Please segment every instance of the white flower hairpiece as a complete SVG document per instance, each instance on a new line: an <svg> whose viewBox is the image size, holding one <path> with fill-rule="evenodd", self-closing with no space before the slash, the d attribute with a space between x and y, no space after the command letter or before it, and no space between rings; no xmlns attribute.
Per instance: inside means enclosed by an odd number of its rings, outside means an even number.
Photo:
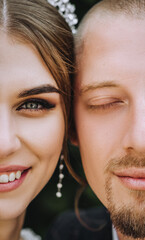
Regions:
<svg viewBox="0 0 145 240"><path fill-rule="evenodd" d="M72 31L73 35L74 34L76 33L76 29L75 25L78 23L78 19L76 14L75 13L75 5L70 3L69 0L47 0L49 4L50 3L53 6L57 8L59 12L64 18L70 27Z"/></svg>

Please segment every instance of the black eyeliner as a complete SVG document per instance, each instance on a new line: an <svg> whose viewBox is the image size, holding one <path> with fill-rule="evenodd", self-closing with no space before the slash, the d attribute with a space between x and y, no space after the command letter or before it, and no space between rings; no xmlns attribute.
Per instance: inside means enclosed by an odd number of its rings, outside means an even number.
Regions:
<svg viewBox="0 0 145 240"><path fill-rule="evenodd" d="M43 109L43 108L46 109L50 109L55 108L56 105L47 101L47 100L32 98L30 99L28 99L21 103L19 107L16 108L16 110L27 109L29 110L29 108L23 108L21 107L25 104L32 103L34 103L42 105L42 108L40 108L40 110Z"/></svg>

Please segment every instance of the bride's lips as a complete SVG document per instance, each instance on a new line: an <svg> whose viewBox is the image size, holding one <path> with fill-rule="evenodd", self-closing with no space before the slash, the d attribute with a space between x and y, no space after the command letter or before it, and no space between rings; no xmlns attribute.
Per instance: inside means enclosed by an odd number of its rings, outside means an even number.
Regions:
<svg viewBox="0 0 145 240"><path fill-rule="evenodd" d="M122 183L128 188L134 190L136 190L145 191L145 168L128 168L126 169L118 170L114 172L115 176L117 176Z"/></svg>
<svg viewBox="0 0 145 240"><path fill-rule="evenodd" d="M20 186L23 182L30 169L30 168L22 166L18 166L14 165L16 166L8 166L2 167L1 165L0 170L0 176L5 176L3 175L8 176L12 173L21 172L21 177L20 175L18 179L15 178L15 180L2 183L0 181L0 192L8 192L14 190Z"/></svg>
<svg viewBox="0 0 145 240"><path fill-rule="evenodd" d="M17 170L23 171L29 168L24 166L18 165L12 165L10 166L0 166L0 173L5 172L6 172L19 171Z"/></svg>

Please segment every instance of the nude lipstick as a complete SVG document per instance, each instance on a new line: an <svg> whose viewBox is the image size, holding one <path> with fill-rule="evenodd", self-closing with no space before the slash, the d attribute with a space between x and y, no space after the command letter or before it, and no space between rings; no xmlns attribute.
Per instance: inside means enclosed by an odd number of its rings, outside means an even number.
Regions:
<svg viewBox="0 0 145 240"><path fill-rule="evenodd" d="M7 166L5 167L0 167L0 192L8 192L14 190L20 186L23 182L30 169L31 168L29 168L22 166Z"/></svg>

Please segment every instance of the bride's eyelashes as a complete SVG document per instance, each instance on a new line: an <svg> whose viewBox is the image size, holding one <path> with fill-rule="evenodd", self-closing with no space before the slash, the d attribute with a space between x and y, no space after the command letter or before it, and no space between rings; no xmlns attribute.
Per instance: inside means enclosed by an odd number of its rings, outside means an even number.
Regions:
<svg viewBox="0 0 145 240"><path fill-rule="evenodd" d="M32 112L30 113L34 112L35 114L36 110L38 113L39 111L41 112L48 111L55 108L56 106L56 104L54 104L49 101L43 99L39 99L33 98L32 99L28 99L26 100L17 107L16 110L20 112L25 112L25 113L29 112L27 113Z"/></svg>

